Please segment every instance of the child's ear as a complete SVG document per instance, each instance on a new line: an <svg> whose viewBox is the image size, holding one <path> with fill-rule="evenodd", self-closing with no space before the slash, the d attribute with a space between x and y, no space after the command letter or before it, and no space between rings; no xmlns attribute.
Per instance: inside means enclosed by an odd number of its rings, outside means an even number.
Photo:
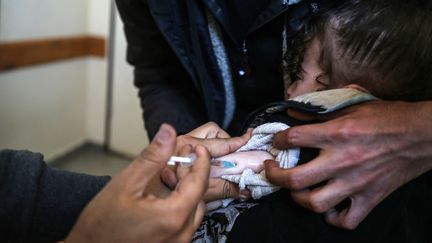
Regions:
<svg viewBox="0 0 432 243"><path fill-rule="evenodd" d="M356 89L363 92L368 93L369 93L371 92L367 89L357 84L350 84L343 87L346 88L351 88Z"/></svg>

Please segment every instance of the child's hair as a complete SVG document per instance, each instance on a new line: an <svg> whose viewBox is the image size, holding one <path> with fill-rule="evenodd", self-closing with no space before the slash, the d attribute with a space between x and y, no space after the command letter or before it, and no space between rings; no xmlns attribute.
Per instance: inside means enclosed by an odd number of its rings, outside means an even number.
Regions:
<svg viewBox="0 0 432 243"><path fill-rule="evenodd" d="M318 38L322 45L322 52L319 62L326 73L329 77L330 81L341 86L353 83L358 84L371 91L371 93L380 98L390 100L405 100L410 101L432 99L432 10L419 0L348 0L339 6L313 19L304 28L302 33L297 39L292 41L292 51L285 56L291 65L291 79L298 71L298 67L301 63L305 48L311 38Z"/></svg>

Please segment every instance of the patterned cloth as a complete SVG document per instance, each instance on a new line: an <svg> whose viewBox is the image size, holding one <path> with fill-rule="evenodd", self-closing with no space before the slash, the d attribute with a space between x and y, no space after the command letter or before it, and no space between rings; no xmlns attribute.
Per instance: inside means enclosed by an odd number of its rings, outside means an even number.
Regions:
<svg viewBox="0 0 432 243"><path fill-rule="evenodd" d="M257 203L236 202L226 207L217 209L207 213L204 218L199 228L196 232L193 237L192 242L201 243L215 243L213 242L225 243L227 239L229 233L233 227L236 219L241 213L259 204Z"/></svg>

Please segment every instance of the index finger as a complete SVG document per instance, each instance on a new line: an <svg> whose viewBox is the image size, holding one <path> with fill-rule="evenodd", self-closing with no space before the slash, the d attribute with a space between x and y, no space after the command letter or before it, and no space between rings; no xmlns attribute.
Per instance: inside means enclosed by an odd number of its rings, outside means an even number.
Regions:
<svg viewBox="0 0 432 243"><path fill-rule="evenodd" d="M307 147L322 148L323 143L330 140L329 138L337 132L340 127L336 127L337 121L341 121L344 117L354 112L364 104L357 104L334 112L323 114L317 114L307 113L290 109L287 111L289 115L300 120L319 120L324 122L306 125L302 125L289 128L276 134L274 138L274 147L281 149L287 149L291 147Z"/></svg>
<svg viewBox="0 0 432 243"><path fill-rule="evenodd" d="M195 209L197 204L201 201L206 190L208 185L208 181L210 168L210 156L208 152L205 148L201 146L197 146L195 150L197 157L193 165L190 170L179 182L174 192L171 194L170 199L173 200L174 204L180 207L187 212L191 212Z"/></svg>
<svg viewBox="0 0 432 243"><path fill-rule="evenodd" d="M329 132L332 131L332 125L329 121L324 123L305 125L303 125L292 127L280 132L276 133L273 140L273 144L276 148L281 149L287 149L295 147L323 148L324 144L326 144L329 139Z"/></svg>
<svg viewBox="0 0 432 243"><path fill-rule="evenodd" d="M325 121L332 120L345 115L352 112L355 108L355 106L351 106L353 107L347 107L343 109L336 111L331 112L322 114L318 113L310 112L303 111L290 108L287 109L287 113L289 116L302 121L315 121L313 120L321 121Z"/></svg>
<svg viewBox="0 0 432 243"><path fill-rule="evenodd" d="M201 139L188 136L178 137L183 140L178 143L189 144L193 146L201 145L205 147L209 152L212 157L217 157L226 155L235 151L245 144L246 144L250 137L250 131L239 137L225 138Z"/></svg>
<svg viewBox="0 0 432 243"><path fill-rule="evenodd" d="M328 165L324 162L326 158L322 158L323 154L313 160L305 164L300 165L289 169L280 168L276 162L269 160L265 161L265 168L266 176L270 182L276 185L290 189L297 190L302 190L306 188L317 184L325 181L333 177L335 168L331 166L326 166Z"/></svg>

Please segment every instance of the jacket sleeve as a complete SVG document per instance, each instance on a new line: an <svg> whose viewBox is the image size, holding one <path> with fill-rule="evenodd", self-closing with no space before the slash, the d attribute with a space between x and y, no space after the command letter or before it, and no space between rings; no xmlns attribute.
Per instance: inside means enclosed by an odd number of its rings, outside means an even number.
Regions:
<svg viewBox="0 0 432 243"><path fill-rule="evenodd" d="M117 7L124 24L124 29L128 45L127 50L127 59L129 63L135 67L134 74L134 81L135 85L139 90L139 95L146 128L150 138L153 137L162 123L169 123L173 125L179 134L186 133L208 120L204 104L200 97L194 84L190 77L158 29L150 13L149 6L142 0L116 0Z"/></svg>
<svg viewBox="0 0 432 243"><path fill-rule="evenodd" d="M5 242L53 242L63 240L71 229L79 215L86 205L104 186L109 180L109 176L93 176L63 171L48 167L44 161L42 155L26 151L0 150L0 238Z"/></svg>

